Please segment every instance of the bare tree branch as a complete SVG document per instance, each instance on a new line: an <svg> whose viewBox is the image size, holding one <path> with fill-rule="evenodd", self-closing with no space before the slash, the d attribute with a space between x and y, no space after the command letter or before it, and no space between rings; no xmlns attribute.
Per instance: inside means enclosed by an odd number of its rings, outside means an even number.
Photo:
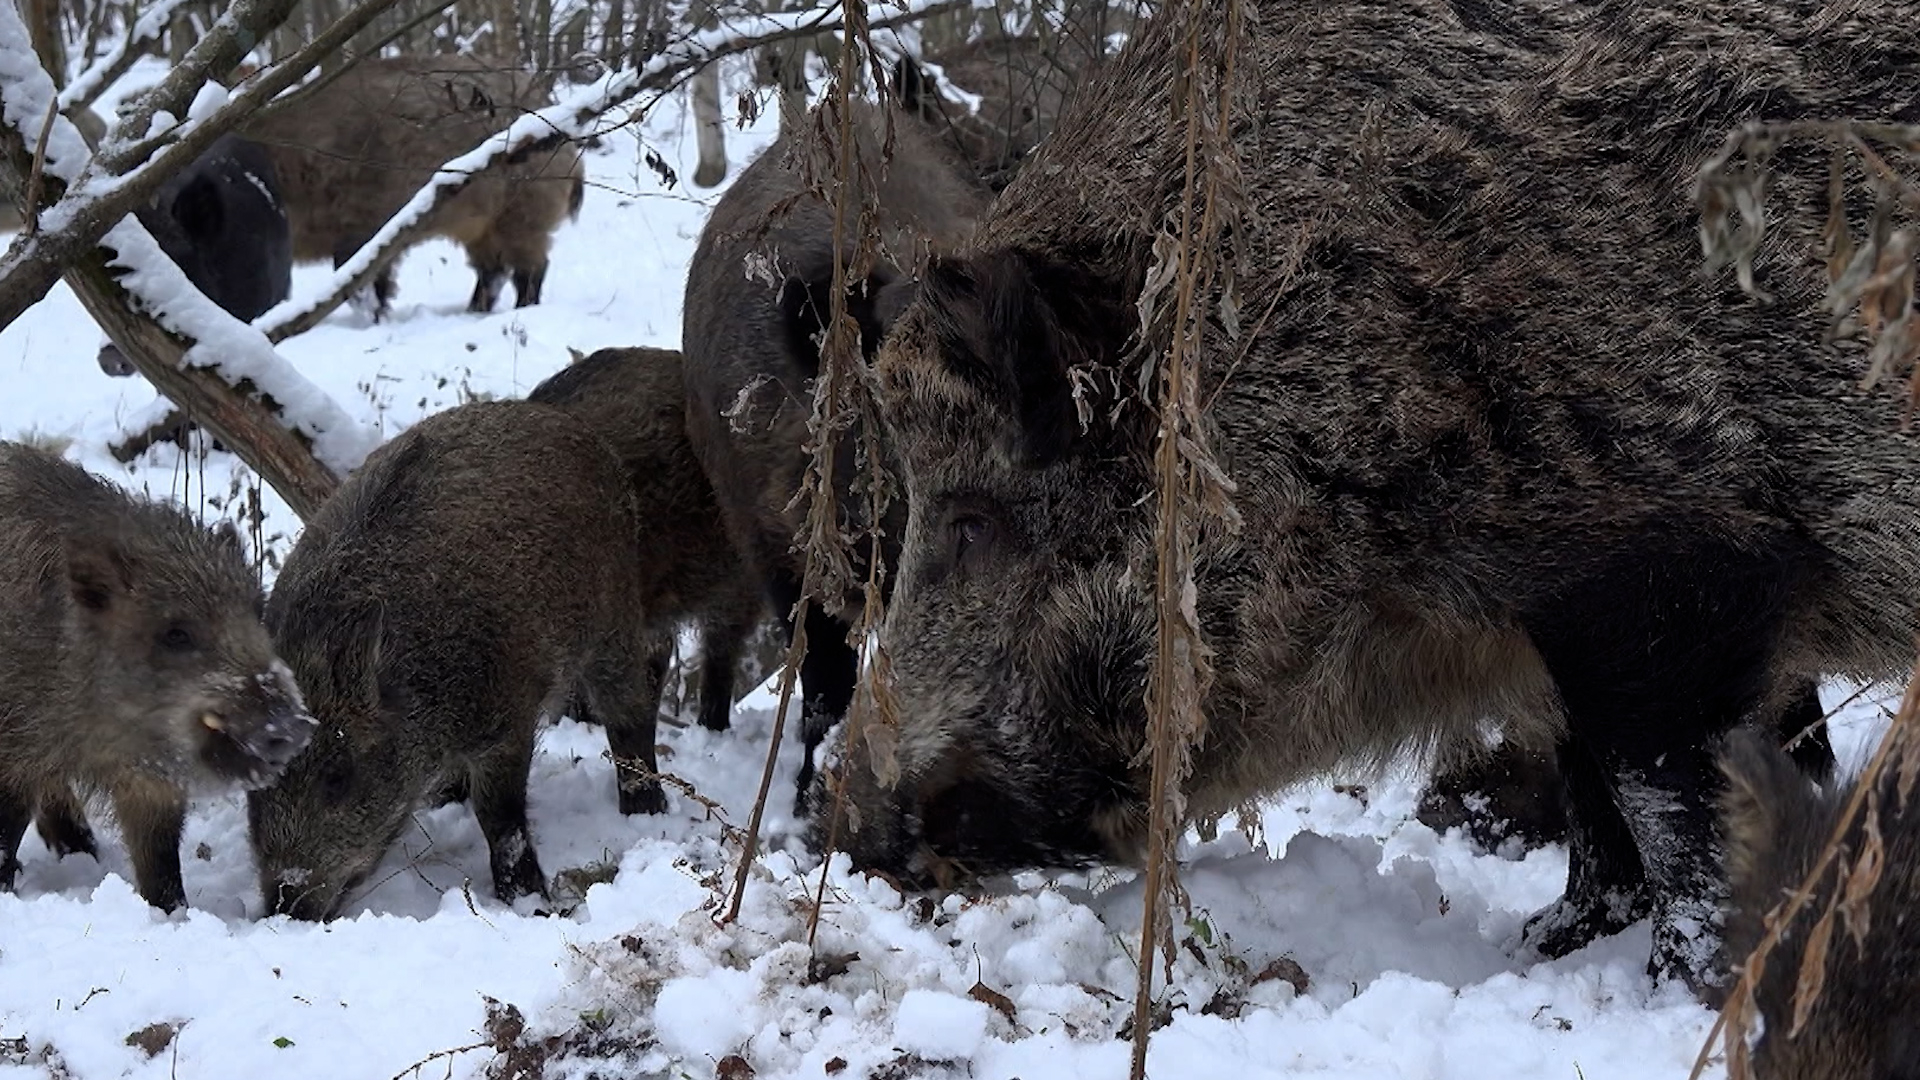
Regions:
<svg viewBox="0 0 1920 1080"><path fill-rule="evenodd" d="M829 10L755 16L726 29L704 31L669 46L642 65L607 75L558 104L523 116L461 157L449 162L349 260L339 267L328 290L319 300L303 304L288 300L260 316L254 323L277 343L315 327L344 302L371 283L393 251L401 251L428 237L434 212L447 203L498 159L554 152L563 142L582 139L604 114L647 92L666 93L699 69L723 57L752 51L774 42L810 36L839 27L843 21ZM904 11L873 22L875 28L894 26L972 6L979 0L913 0Z"/></svg>
<svg viewBox="0 0 1920 1080"><path fill-rule="evenodd" d="M175 9L188 0L160 0L138 18L129 29L126 38L107 54L77 77L60 95L60 105L63 112L76 107L89 107L108 88L125 75L145 52L140 46L148 40L157 40L166 27Z"/></svg>
<svg viewBox="0 0 1920 1080"><path fill-rule="evenodd" d="M65 277L79 299L121 350L161 393L188 411L260 473L303 517L315 510L337 484L337 477L369 450L376 439L276 355L261 334L226 313L192 286L126 206L115 213L109 208L123 193L99 196L86 176L88 148L74 125L57 113L54 85L31 50L27 30L13 6L0 3L0 101L5 107L0 127L0 170L16 181L36 167L26 134L42 116L51 115L43 161L48 187L63 186L67 194L43 215L43 231L16 244L4 262L23 267L18 275L0 278L17 300L19 279ZM188 145L206 132L194 130L137 171L149 188L165 176L166 158L195 151ZM237 102L222 110L229 125L245 112ZM24 247L37 252L37 263L16 263ZM133 272L117 274L109 259ZM58 243L34 243L58 235ZM273 91L256 85L260 96Z"/></svg>
<svg viewBox="0 0 1920 1080"><path fill-rule="evenodd" d="M0 328L10 323L44 296L68 266L72 266L119 221L148 199L158 187L268 100L304 76L315 65L396 1L368 0L347 13L304 48L252 77L225 105L203 119L170 131L173 141L118 179L100 182L91 175L98 171L111 172L105 154L88 166L85 144L64 119L58 125L77 140L69 145L56 138L49 162L47 191L57 202L41 214L42 228L37 234L20 236L0 260ZM0 180L12 181L23 192L32 158L0 154ZM45 74L35 60L28 71L0 68L0 86ZM19 124L9 107L9 122Z"/></svg>

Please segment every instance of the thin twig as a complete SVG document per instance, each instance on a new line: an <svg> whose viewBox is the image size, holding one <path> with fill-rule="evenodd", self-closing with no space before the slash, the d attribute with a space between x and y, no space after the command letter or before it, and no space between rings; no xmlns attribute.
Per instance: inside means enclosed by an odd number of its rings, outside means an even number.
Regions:
<svg viewBox="0 0 1920 1080"><path fill-rule="evenodd" d="M38 204L45 171L47 146L56 118L59 114L57 100L50 103L46 117L39 132L23 201L26 218L26 231L30 236L39 232L39 211Z"/></svg>

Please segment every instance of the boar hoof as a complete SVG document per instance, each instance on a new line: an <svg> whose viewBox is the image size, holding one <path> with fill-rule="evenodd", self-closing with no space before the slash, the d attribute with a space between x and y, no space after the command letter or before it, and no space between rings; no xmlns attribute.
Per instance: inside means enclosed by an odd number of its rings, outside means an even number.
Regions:
<svg viewBox="0 0 1920 1080"><path fill-rule="evenodd" d="M1544 959L1559 959L1597 940L1620 933L1651 913L1643 895L1627 896L1608 894L1581 903L1570 897L1564 897L1529 918L1522 933L1522 943Z"/></svg>
<svg viewBox="0 0 1920 1080"><path fill-rule="evenodd" d="M636 788L621 787L618 798L620 812L624 815L634 815L643 814L652 815L665 813L669 807L664 791L657 782L651 782Z"/></svg>

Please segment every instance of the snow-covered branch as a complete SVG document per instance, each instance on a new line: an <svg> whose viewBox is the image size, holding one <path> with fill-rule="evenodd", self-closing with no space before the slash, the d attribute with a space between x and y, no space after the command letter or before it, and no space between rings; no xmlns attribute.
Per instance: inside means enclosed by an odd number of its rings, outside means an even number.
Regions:
<svg viewBox="0 0 1920 1080"><path fill-rule="evenodd" d="M447 203L495 161L517 155L532 155L557 149L561 142L583 140L601 116L647 92L664 93L703 67L725 56L750 52L779 41L831 31L843 25L837 9L766 14L736 20L726 27L702 31L667 46L640 66L610 73L552 106L527 113L462 156L446 163L355 255L337 269L331 285L318 302L285 301L260 316L254 324L277 343L314 327L354 294L373 282L387 251L401 250L425 238L433 211ZM908 0L899 11L871 21L872 28L885 28L975 6L990 6L990 0Z"/></svg>
<svg viewBox="0 0 1920 1080"><path fill-rule="evenodd" d="M73 123L55 113L46 146L45 173L50 187L65 189L61 199L42 218L42 230L17 242L0 265L0 300L19 302L24 280L63 277L122 352L158 389L235 450L303 516L318 508L338 482L377 442L375 434L354 421L275 353L262 334L229 315L195 289L130 211L144 194L129 198L130 190L153 186L200 152L192 144L212 141L216 118L231 128L248 107L238 99L214 113L128 177L100 176L88 162L88 147ZM32 167L31 143L58 102L54 86L32 50L27 29L12 4L0 4L0 166L19 179ZM275 69L278 80L259 80L249 91L262 99L305 72ZM115 266L131 271L117 277Z"/></svg>
<svg viewBox="0 0 1920 1080"><path fill-rule="evenodd" d="M292 85L395 1L369 0L349 11L302 49L250 78L221 108L165 132L162 146L141 164L137 154L129 157L136 165L116 176L105 145L99 159L88 165L88 147L68 121L58 120L50 141L45 174L48 201L59 200L40 215L40 230L20 235L0 260L0 327L10 323L47 293L66 267L71 266L115 224L151 196L165 180L202 154L211 144L284 89ZM30 53L17 57L0 55L0 89L7 97L6 124L27 135L26 145L31 146L44 120L44 100L28 97L17 111L12 101L18 87L46 75L35 57ZM27 159L8 154L0 155L0 170L14 168L16 182L27 175Z"/></svg>
<svg viewBox="0 0 1920 1080"><path fill-rule="evenodd" d="M59 102L62 110L89 106L110 86L129 71L143 53L142 43L157 39L164 30L176 9L188 0L158 0L135 20L124 39L104 56L84 71L61 92Z"/></svg>

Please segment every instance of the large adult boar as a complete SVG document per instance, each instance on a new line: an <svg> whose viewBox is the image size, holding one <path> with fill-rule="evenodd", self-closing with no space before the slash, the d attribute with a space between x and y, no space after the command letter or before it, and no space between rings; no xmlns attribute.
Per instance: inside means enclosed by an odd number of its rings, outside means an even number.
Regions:
<svg viewBox="0 0 1920 1080"><path fill-rule="evenodd" d="M1920 1075L1920 808L1912 797L1901 799L1898 766L1883 774L1876 800L1867 802L1883 844L1880 879L1867 896L1864 921L1842 917L1825 952L1818 995L1796 1034L1797 995L1813 927L1835 901L1836 875L1831 866L1766 960L1753 999L1764 1026L1752 1056L1754 1080L1893 1080ZM1742 964L1767 933L1766 918L1797 890L1824 851L1857 785L1816 791L1788 757L1751 732L1735 732L1721 759L1729 781L1722 805L1728 841L1727 866L1732 881L1732 912L1727 929L1728 958ZM1847 866L1857 865L1867 844L1864 822L1856 818L1842 840Z"/></svg>
<svg viewBox="0 0 1920 1080"><path fill-rule="evenodd" d="M136 217L153 235L163 251L201 292L234 317L250 322L290 295L292 257L291 234L275 168L263 146L230 134L217 140L199 157L161 185L149 203L136 211ZM135 369L110 342L101 348L96 359L104 372L115 377L132 375Z"/></svg>
<svg viewBox="0 0 1920 1080"><path fill-rule="evenodd" d="M525 796L537 725L577 694L605 726L615 758L653 772L660 643L646 637L639 608L638 539L629 478L609 446L575 417L543 404L483 401L430 416L377 450L311 520L285 563L267 608L268 625L321 725L312 743L275 786L250 795L249 820L268 910L311 919L330 918L375 867L417 806L449 789L464 793L488 842L495 893L502 900L545 893L545 881L528 832ZM623 812L659 812L666 803L656 778L621 783Z"/></svg>
<svg viewBox="0 0 1920 1080"><path fill-rule="evenodd" d="M650 625L664 632L690 621L701 624L703 653L699 723L711 730L728 730L735 675L746 640L765 617L764 591L745 573L727 538L713 490L701 470L687 438L682 354L648 347L598 350L545 380L529 393L527 400L552 405L580 419L614 448L631 482L632 495L642 521L642 605Z"/></svg>
<svg viewBox="0 0 1920 1080"><path fill-rule="evenodd" d="M1714 736L1825 673L1880 679L1910 666L1920 585L1920 450L1889 395L1857 395L1863 352L1824 340L1825 153L1778 155L1772 238L1757 267L1775 302L1753 302L1724 277L1705 282L1688 179L1731 127L1758 116L1917 118L1902 75L1920 63L1920 7L1906 1L1864 18L1816 18L1815 4L1555 4L1245 0L1248 29L1225 101L1247 203L1234 233L1240 341L1211 325L1197 355L1205 440L1234 486L1240 529L1209 526L1197 542L1197 618L1216 655L1187 806L1212 815L1335 766L1471 737L1490 719L1535 745L1560 741L1574 832L1567 894L1528 925L1529 944L1557 956L1626 925L1639 890L1653 914L1651 971L1714 985L1724 883L1716 868ZM964 257L935 261L877 357L885 423L903 466L909 520L882 643L890 653L900 716L897 786L883 787L860 751L848 754L849 797L859 813L838 831L858 863L913 878L1142 855L1147 821L1143 688L1154 644L1154 416L1138 405L1114 412L1101 388L1132 385L1137 304L1165 221L1176 219L1188 150L1168 96L1188 20L1224 33L1227 0L1170 2L1072 102L1058 129L998 200Z"/></svg>
<svg viewBox="0 0 1920 1080"><path fill-rule="evenodd" d="M0 886L10 887L19 868L17 848L37 806L50 807L51 839L77 851L92 847L73 788L109 796L123 830L139 894L154 906L171 911L185 903L179 849L188 797L268 782L305 744L313 728L290 673L277 657L260 620L261 590L231 525L209 531L172 505L139 499L50 454L20 444L0 443Z"/></svg>
<svg viewBox="0 0 1920 1080"><path fill-rule="evenodd" d="M834 270L834 215L830 206L808 191L794 156L813 151L783 137L746 167L713 209L689 268L683 319L688 436L717 495L728 535L753 578L764 585L778 614L788 621L801 589L805 557L792 544L808 508L796 499L809 458L805 445L819 358L815 337L826 322ZM989 199L986 187L941 132L897 111L891 161L881 166L886 116L876 107L856 101L852 116L861 175L880 178L873 195L879 214L882 252L868 280L856 283L847 307L861 325L863 349L877 348L883 301L916 275L928 250L953 251L965 238ZM850 595L839 613L811 605L806 626L808 649L800 673L804 748L798 797L802 806L812 780L814 750L852 702L858 661L844 612L858 610L860 598ZM833 479L839 493L850 493L861 439L857 428L842 435ZM854 497L839 499L849 529L855 529L865 506ZM829 175L832 165L823 156L817 166ZM886 530L889 543L899 535L897 526Z"/></svg>
<svg viewBox="0 0 1920 1080"><path fill-rule="evenodd" d="M544 82L522 73L489 66L469 56L368 58L331 81L300 91L245 127L246 135L268 146L278 173L292 227L293 257L297 263L331 259L336 268L355 253L448 161L471 150L525 112L551 103ZM578 211L583 179L581 156L571 144L498 163L432 214L432 233L462 245L478 277L468 310L490 312L510 277L518 307L539 303L555 228ZM373 287L373 318L385 317L395 290L392 269L402 250L383 252L384 266Z"/></svg>

